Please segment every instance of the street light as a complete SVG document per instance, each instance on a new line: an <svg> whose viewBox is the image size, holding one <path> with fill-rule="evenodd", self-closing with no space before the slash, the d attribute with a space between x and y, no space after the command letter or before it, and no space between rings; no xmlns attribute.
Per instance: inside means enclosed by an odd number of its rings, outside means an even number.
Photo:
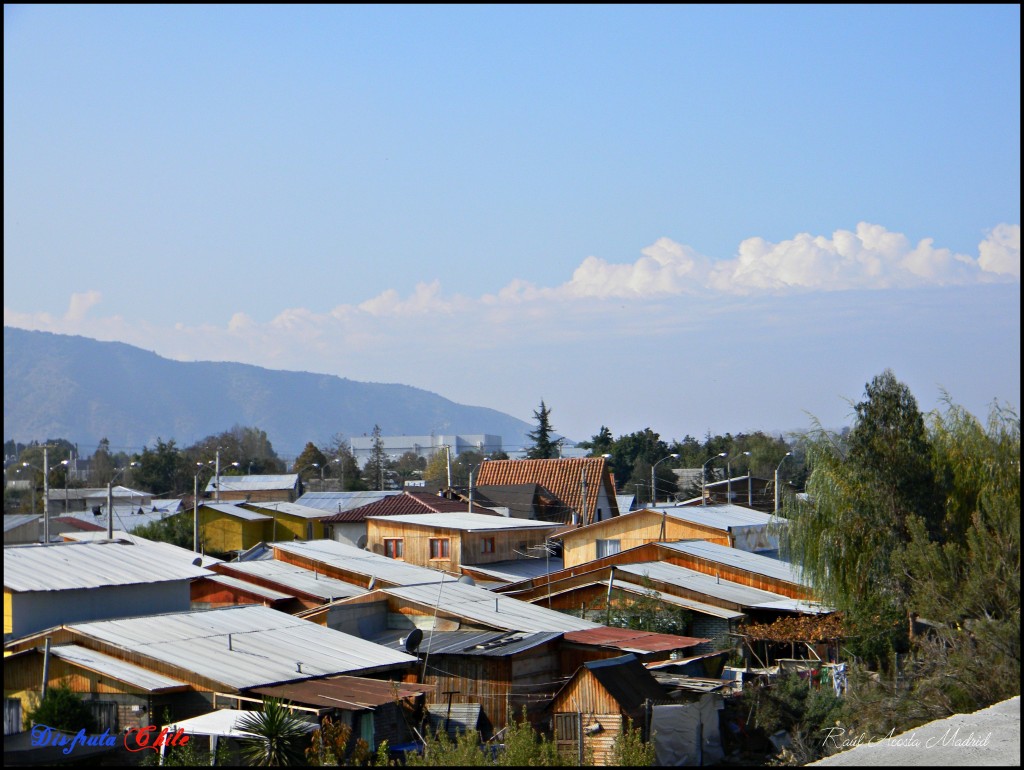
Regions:
<svg viewBox="0 0 1024 770"><path fill-rule="evenodd" d="M482 465L490 459L485 457L481 461L481 462L471 468L469 473L468 494L469 499L468 504L468 509L471 514L473 511L473 483L474 471L479 469Z"/></svg>
<svg viewBox="0 0 1024 770"><path fill-rule="evenodd" d="M673 453L659 460L652 465L651 474L652 509L656 507L656 482L655 469L660 463L670 459L678 459L680 455L675 453Z"/></svg>
<svg viewBox="0 0 1024 770"><path fill-rule="evenodd" d="M141 463L133 461L123 468L116 469L108 484L107 497L108 517L107 538L113 539L113 483L118 477L130 468L139 466Z"/></svg>
<svg viewBox="0 0 1024 770"><path fill-rule="evenodd" d="M728 456L726 452L722 452L713 456L703 463L702 468L702 505L706 505L706 465L718 457L726 457Z"/></svg>
<svg viewBox="0 0 1024 770"><path fill-rule="evenodd" d="M32 469L42 473L43 477L43 487L44 497L43 504L44 510L43 543L49 543L49 498L48 479L49 473L61 465L68 466L69 460L64 460L51 466L48 465L48 446L43 446L43 469L38 468L30 463L26 462L21 463L22 467ZM33 498L33 514L34 512L34 499L35 483L33 478L32 482ZM67 504L66 501L66 471L65 474L65 509Z"/></svg>
<svg viewBox="0 0 1024 770"><path fill-rule="evenodd" d="M779 481L779 471L783 462L785 462L786 458L791 456L792 452L787 451L775 470L774 479L774 512L777 513L779 509L780 502Z"/></svg>
<svg viewBox="0 0 1024 770"><path fill-rule="evenodd" d="M731 458L727 463L727 499L730 504L733 502L731 490ZM742 455L750 456L752 454L748 451L741 452ZM749 475L749 466L748 468L748 477Z"/></svg>

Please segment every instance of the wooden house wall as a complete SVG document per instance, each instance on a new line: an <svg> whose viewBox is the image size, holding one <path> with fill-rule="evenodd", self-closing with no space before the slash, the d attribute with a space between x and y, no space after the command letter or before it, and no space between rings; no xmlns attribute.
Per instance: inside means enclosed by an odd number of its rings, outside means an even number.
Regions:
<svg viewBox="0 0 1024 770"><path fill-rule="evenodd" d="M731 540L727 530L683 521L652 512L641 511L636 513L611 519L597 528L575 531L562 536L564 568L569 568L595 560L597 556L597 540L620 540L620 552L648 543L665 540L701 539L731 547ZM664 523L664 536L661 530Z"/></svg>
<svg viewBox="0 0 1024 770"><path fill-rule="evenodd" d="M665 550L661 557L661 561L694 570L705 574L716 575L723 579L762 590L773 592L792 598L803 599L813 599L813 594L809 588L786 581L754 573L728 565L709 561L702 558L674 551Z"/></svg>
<svg viewBox="0 0 1024 770"><path fill-rule="evenodd" d="M402 560L410 564L449 571L456 571L461 558L461 531L437 527L430 528L382 519L367 519L367 546L376 553L383 553L384 539L399 538L403 540L403 556ZM430 559L430 539L449 539L449 557L444 559Z"/></svg>
<svg viewBox="0 0 1024 770"><path fill-rule="evenodd" d="M544 530L523 530L480 532L462 532L461 565L481 565L524 558L521 554L528 553L531 547L542 545L546 542L548 531ZM482 543L489 538L494 538L495 550L490 553L482 553Z"/></svg>
<svg viewBox="0 0 1024 770"><path fill-rule="evenodd" d="M552 701L551 712L555 714L582 713L582 722L585 750L593 751L593 760L596 765L602 766L610 764L615 739L622 732L624 725L624 716L619 704L588 670L583 669ZM600 731L587 734L587 727L591 728L598 722L602 727ZM570 752L572 747L565 746L563 750ZM559 736L556 731L555 740L559 742Z"/></svg>
<svg viewBox="0 0 1024 770"><path fill-rule="evenodd" d="M320 560L288 552L274 547L273 553L275 560L316 571L326 577L335 578L359 587L367 588L371 577L367 575L351 572Z"/></svg>
<svg viewBox="0 0 1024 770"><path fill-rule="evenodd" d="M265 525L271 530L267 534L271 541L297 539L301 540L318 539L324 538L324 526L320 521L307 519L271 509L262 509L257 512L271 517L276 520ZM312 537L310 537L310 525L312 525Z"/></svg>
<svg viewBox="0 0 1024 770"><path fill-rule="evenodd" d="M206 508L200 510L201 540L206 551L227 552L247 549L266 539L263 521L247 521L221 513L212 509Z"/></svg>
<svg viewBox="0 0 1024 770"><path fill-rule="evenodd" d="M294 488L290 489L237 491L220 491L220 502L235 502L244 501L256 503L261 502L294 502L296 498L296 492ZM209 500L214 500L211 492Z"/></svg>
<svg viewBox="0 0 1024 770"><path fill-rule="evenodd" d="M207 609L220 607L252 604L266 606L286 612L297 612L308 607L295 599L285 599L273 600L245 590L204 578L198 578L191 583L191 601L192 609Z"/></svg>

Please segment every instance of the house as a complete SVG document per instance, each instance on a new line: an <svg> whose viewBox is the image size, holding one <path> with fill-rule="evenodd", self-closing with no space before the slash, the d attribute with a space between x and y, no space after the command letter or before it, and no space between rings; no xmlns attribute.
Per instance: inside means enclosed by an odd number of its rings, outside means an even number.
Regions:
<svg viewBox="0 0 1024 770"><path fill-rule="evenodd" d="M553 737L559 752L582 765L587 747L593 751L594 764L600 766L612 764L612 753L616 738L629 727L642 729L644 740L650 740L647 731L647 709L652 702L667 700L667 694L654 677L633 654L584 663L559 690L551 701L549 708L552 718Z"/></svg>
<svg viewBox="0 0 1024 770"><path fill-rule="evenodd" d="M41 516L37 514L5 514L3 518L4 524L4 545L13 545L35 543L39 543L42 538Z"/></svg>
<svg viewBox="0 0 1024 770"><path fill-rule="evenodd" d="M448 512L410 515L372 516L367 518L367 547L373 552L421 566L458 573L463 565L485 564L519 558L526 559L535 547L543 548L548 538L558 527L554 524L478 513ZM389 503L396 498L380 502Z"/></svg>
<svg viewBox="0 0 1024 770"><path fill-rule="evenodd" d="M210 567L220 576L242 581L249 585L277 592L294 598L296 609L286 609L283 611L294 612L315 607L338 599L361 595L367 592L365 588L323 574L318 571L275 559L266 559L241 562L221 562ZM193 590L193 603L197 600Z"/></svg>
<svg viewBox="0 0 1024 770"><path fill-rule="evenodd" d="M321 510L296 503L276 501L274 502L252 502L240 504L242 508L273 517L274 521L268 534L270 541L296 538L302 540L322 539L324 535L324 528L322 523L325 513Z"/></svg>
<svg viewBox="0 0 1024 770"><path fill-rule="evenodd" d="M50 487L48 495L51 515L79 512L89 512L99 508L105 513L107 508L108 494L107 487L69 489ZM109 492L115 507L122 506L129 508L148 507L152 504L153 494L118 485L114 485Z"/></svg>
<svg viewBox="0 0 1024 770"><path fill-rule="evenodd" d="M363 468L373 455L375 441L380 441L386 454L397 456L410 452L421 458L428 459L438 452L449 450L453 457L468 451L478 452L485 455L492 455L502 452L502 436L487 434L463 435L452 435L432 434L430 435L396 436L371 436L351 437L350 442L350 449L358 464Z"/></svg>
<svg viewBox="0 0 1024 770"><path fill-rule="evenodd" d="M813 590L798 566L782 560L702 540L688 540L675 542L653 542L623 550L615 554L561 570L527 576L518 582L506 584L495 590L527 600L532 600L547 593L547 585L570 577L613 565L658 561L684 567L738 583L796 599L814 599Z"/></svg>
<svg viewBox="0 0 1024 770"><path fill-rule="evenodd" d="M272 475L221 475L210 479L204 491L207 497L212 498L214 502L274 502L295 502L302 492L301 487L302 482L299 474L286 474Z"/></svg>
<svg viewBox="0 0 1024 770"><path fill-rule="evenodd" d="M487 739L525 711L528 719L535 723L541 718L546 697L553 694L561 677L559 665L559 632L539 632L455 630L424 633L412 651L422 660L423 684L432 685L425 704L445 710L450 703L457 710L474 705L478 708L471 723ZM409 630L383 629L369 637L373 641L395 649L409 650Z"/></svg>
<svg viewBox="0 0 1024 770"><path fill-rule="evenodd" d="M145 542L69 542L4 547L4 636L20 637L57 624L134 615L146 615L189 609L191 581L214 573L191 562L195 554L181 555L182 549Z"/></svg>
<svg viewBox="0 0 1024 770"><path fill-rule="evenodd" d="M566 524L587 524L619 515L611 469L603 457L591 458L504 460L491 460L481 464L476 482L478 494L496 504L502 505L495 488L510 485L537 484L554 498L554 504L534 513L536 518Z"/></svg>
<svg viewBox="0 0 1024 770"><path fill-rule="evenodd" d="M326 514L322 520L325 532L323 537L359 547L367 546L367 518L373 516L388 516L454 512L466 512L470 510L467 503L456 501L434 494L404 491L377 497L361 505L351 506L332 514ZM478 505L478 512L489 512L481 510Z"/></svg>
<svg viewBox="0 0 1024 770"><path fill-rule="evenodd" d="M454 582L459 576L410 564L365 550L329 540L317 540L305 542L297 541L272 543L273 559L314 571L319 575L336 579L364 589L406 585L436 584L446 580Z"/></svg>
<svg viewBox="0 0 1024 770"><path fill-rule="evenodd" d="M743 505L763 512L770 513L774 511L774 481L749 475L744 475L706 483L703 488L707 503L727 503ZM696 502L687 500L688 505L701 504L699 498Z"/></svg>
<svg viewBox="0 0 1024 770"><path fill-rule="evenodd" d="M565 568L573 567L651 542L698 539L751 552L765 551L776 552L778 548L778 537L773 527L781 525L784 521L758 511L734 505L713 505L686 507L672 505L638 510L583 527L563 531L552 537L562 542Z"/></svg>
<svg viewBox="0 0 1024 770"><path fill-rule="evenodd" d="M223 554L246 550L263 541L272 538L275 533L276 518L232 503L212 503L208 502L200 505L196 513L199 518L199 536L202 550Z"/></svg>
<svg viewBox="0 0 1024 770"><path fill-rule="evenodd" d="M161 720L165 706L179 719L210 711L215 694L246 695L257 688L343 675L401 679L417 658L262 606L253 605L61 625L12 641L6 645L4 695L26 701L39 691L45 669L49 685L62 680L89 700L113 702L119 711L119 721L111 729L120 730L126 716L149 724ZM47 647L50 656L64 662L65 666L46 666Z"/></svg>

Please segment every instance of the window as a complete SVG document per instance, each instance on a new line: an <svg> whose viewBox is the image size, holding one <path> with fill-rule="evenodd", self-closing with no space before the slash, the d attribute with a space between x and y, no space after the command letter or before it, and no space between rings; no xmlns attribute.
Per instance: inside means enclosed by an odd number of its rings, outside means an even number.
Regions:
<svg viewBox="0 0 1024 770"><path fill-rule="evenodd" d="M495 553L495 538L491 537L481 539L481 552L485 554Z"/></svg>
<svg viewBox="0 0 1024 770"><path fill-rule="evenodd" d="M619 553L621 549L620 540L603 540L599 539L596 541L597 547L597 559Z"/></svg>
<svg viewBox="0 0 1024 770"><path fill-rule="evenodd" d="M449 538L433 538L429 540L430 548L430 559L449 559Z"/></svg>
<svg viewBox="0 0 1024 770"><path fill-rule="evenodd" d="M404 555L404 543L403 539L397 538L384 538L384 554L389 557L395 559L403 559Z"/></svg>

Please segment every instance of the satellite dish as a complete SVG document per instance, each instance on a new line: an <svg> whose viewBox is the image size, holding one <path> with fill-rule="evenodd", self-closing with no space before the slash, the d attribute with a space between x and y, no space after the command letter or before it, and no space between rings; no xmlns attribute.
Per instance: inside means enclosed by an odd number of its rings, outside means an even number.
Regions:
<svg viewBox="0 0 1024 770"><path fill-rule="evenodd" d="M418 628L414 628L404 642L404 646L407 653L414 654L417 652L418 648L422 641L423 637L423 631Z"/></svg>
<svg viewBox="0 0 1024 770"><path fill-rule="evenodd" d="M358 539L356 544L359 549L365 549L367 544L367 535L361 535Z"/></svg>
<svg viewBox="0 0 1024 770"><path fill-rule="evenodd" d="M458 580L458 582L464 584L468 585L473 586L475 585L475 581L471 576L467 575L462 575Z"/></svg>
<svg viewBox="0 0 1024 770"><path fill-rule="evenodd" d="M201 557L196 557L196 558L192 560L192 565L197 567L201 567L202 561Z"/></svg>

